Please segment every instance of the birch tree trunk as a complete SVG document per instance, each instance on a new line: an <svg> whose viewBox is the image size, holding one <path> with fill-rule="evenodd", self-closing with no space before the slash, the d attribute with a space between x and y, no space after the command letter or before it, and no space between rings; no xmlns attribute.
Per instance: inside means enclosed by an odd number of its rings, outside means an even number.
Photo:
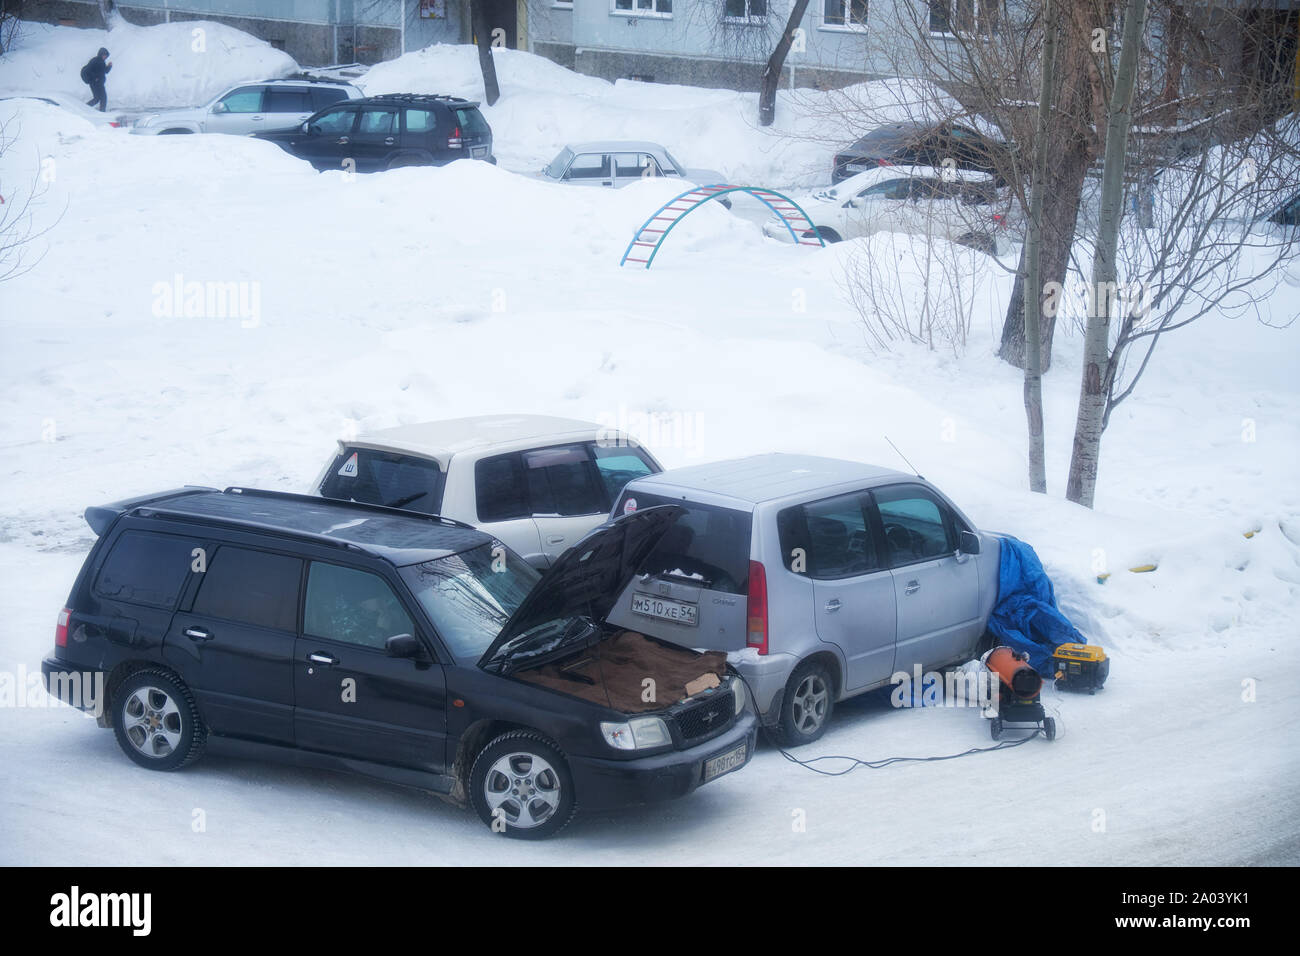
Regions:
<svg viewBox="0 0 1300 956"><path fill-rule="evenodd" d="M476 41L480 66L484 82L486 104L490 106L498 101L500 93L491 46L491 26L488 21L486 6L479 0L468 0L471 10L471 22Z"/></svg>
<svg viewBox="0 0 1300 956"><path fill-rule="evenodd" d="M1140 42L1146 19L1146 0L1127 0L1120 56L1108 113L1098 235L1094 251L1080 395L1067 489L1067 499L1093 508L1100 447L1111 374L1110 361L1111 295L1117 276L1116 260L1119 230L1122 221L1125 163Z"/></svg>

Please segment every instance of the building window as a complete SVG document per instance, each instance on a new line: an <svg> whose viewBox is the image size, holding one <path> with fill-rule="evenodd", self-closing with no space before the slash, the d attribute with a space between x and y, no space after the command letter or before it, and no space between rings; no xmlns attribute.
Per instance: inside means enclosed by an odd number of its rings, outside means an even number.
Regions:
<svg viewBox="0 0 1300 956"><path fill-rule="evenodd" d="M768 9L767 0L724 0L724 10L723 19L727 21L761 21L766 20Z"/></svg>
<svg viewBox="0 0 1300 956"><path fill-rule="evenodd" d="M659 16L668 17L672 15L672 0L613 0L613 13L622 15L639 16Z"/></svg>
<svg viewBox="0 0 1300 956"><path fill-rule="evenodd" d="M992 35L995 31L998 23L999 5L997 0L929 0L930 32L939 34Z"/></svg>
<svg viewBox="0 0 1300 956"><path fill-rule="evenodd" d="M823 0L824 4L823 21L824 26L848 29L865 29L867 24L868 6L867 0Z"/></svg>

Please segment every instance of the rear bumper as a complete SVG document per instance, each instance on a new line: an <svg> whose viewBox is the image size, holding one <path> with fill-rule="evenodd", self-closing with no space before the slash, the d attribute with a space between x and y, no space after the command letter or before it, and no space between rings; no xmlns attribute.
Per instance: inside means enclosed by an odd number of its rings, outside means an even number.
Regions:
<svg viewBox="0 0 1300 956"><path fill-rule="evenodd" d="M104 715L106 676L102 671L84 667L52 657L46 657L41 663L42 681L48 694L68 705L101 719Z"/></svg>
<svg viewBox="0 0 1300 956"><path fill-rule="evenodd" d="M776 720L781 702L781 696L790 675L799 659L792 654L770 653L766 655L754 655L731 661L731 666L745 679L754 699L754 704L764 726L771 726Z"/></svg>
<svg viewBox="0 0 1300 956"><path fill-rule="evenodd" d="M696 747L632 760L611 760L587 757L571 757L569 761L574 778L578 804L581 809L607 809L680 797L696 789L704 783L704 766L707 761L727 753L743 744L746 748L744 760L736 769L740 769L752 759L757 740L757 721L751 708L747 707L730 730Z"/></svg>

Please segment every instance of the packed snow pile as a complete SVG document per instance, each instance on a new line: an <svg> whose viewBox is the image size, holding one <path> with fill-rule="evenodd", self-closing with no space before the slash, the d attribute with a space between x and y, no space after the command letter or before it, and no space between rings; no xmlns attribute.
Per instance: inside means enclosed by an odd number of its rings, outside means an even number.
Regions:
<svg viewBox="0 0 1300 956"><path fill-rule="evenodd" d="M481 107L493 129L495 154L507 168L530 171L541 169L566 144L598 140L646 140L664 145L684 166L719 170L736 184L775 187L823 184L829 180L832 154L863 131L854 127L855 117L900 118L924 103L943 102L943 96L914 81L883 80L860 84L842 91L779 90L775 125L765 128L758 126L758 94L623 80L613 83L576 73L535 54L501 48L493 53L502 98L494 105ZM483 101L485 89L475 46L438 44L377 65L357 82L368 95L404 92L452 94Z"/></svg>
<svg viewBox="0 0 1300 956"><path fill-rule="evenodd" d="M107 80L109 109L141 109L201 104L236 83L286 75L299 69L292 57L249 34L220 23L199 20L144 26L121 23L112 30L82 29L24 21L13 48L0 58L0 90L67 93L89 99L88 87L80 80L80 69L102 47L108 48L113 66Z"/></svg>

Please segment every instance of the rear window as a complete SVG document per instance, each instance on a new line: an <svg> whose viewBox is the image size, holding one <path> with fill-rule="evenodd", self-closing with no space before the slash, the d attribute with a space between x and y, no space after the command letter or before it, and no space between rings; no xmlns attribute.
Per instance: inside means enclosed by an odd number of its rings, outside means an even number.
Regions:
<svg viewBox="0 0 1300 956"><path fill-rule="evenodd" d="M336 457L329 467L320 489L321 495L333 499L381 505L435 515L440 510L444 475L436 461L415 456L369 449L347 448Z"/></svg>
<svg viewBox="0 0 1300 956"><path fill-rule="evenodd" d="M491 129L485 119L477 108L470 107L455 109L458 124L464 134L481 135L491 135Z"/></svg>
<svg viewBox="0 0 1300 956"><path fill-rule="evenodd" d="M666 533L638 571L699 584L709 590L741 595L747 594L751 541L752 513L718 506L706 505L630 490L620 497L615 513L620 515L658 505L672 504L683 507L687 510Z"/></svg>
<svg viewBox="0 0 1300 956"><path fill-rule="evenodd" d="M113 600L159 608L174 609L200 544L196 539L174 535L134 531L126 531L117 538L95 581L94 590L99 596Z"/></svg>
<svg viewBox="0 0 1300 956"><path fill-rule="evenodd" d="M476 464L477 511L480 521L498 521L530 516L545 517L607 514L627 482L656 471L648 458L637 448L627 444L592 442L580 442L485 458Z"/></svg>

